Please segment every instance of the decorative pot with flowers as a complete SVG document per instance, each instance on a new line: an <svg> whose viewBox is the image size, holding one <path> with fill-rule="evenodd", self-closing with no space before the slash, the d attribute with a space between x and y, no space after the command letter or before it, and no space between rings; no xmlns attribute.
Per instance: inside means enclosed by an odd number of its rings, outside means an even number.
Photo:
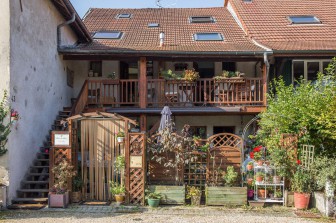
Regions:
<svg viewBox="0 0 336 223"><path fill-rule="evenodd" d="M198 187L192 186L188 186L187 189L187 193L186 197L187 199L191 199L191 205L194 205L199 206L201 201L201 195L202 193L200 188Z"/></svg>
<svg viewBox="0 0 336 223"><path fill-rule="evenodd" d="M10 114L11 120L15 121L19 120L19 116L20 118L18 111L14 110L15 109L11 109L11 113Z"/></svg>
<svg viewBox="0 0 336 223"><path fill-rule="evenodd" d="M307 170L300 165L298 165L296 170L291 181L291 188L293 192L294 190L294 205L296 209L307 209L308 207L309 202L310 198L310 194L312 191L313 185L312 178L308 170Z"/></svg>
<svg viewBox="0 0 336 223"><path fill-rule="evenodd" d="M115 197L116 202L119 204L123 203L125 200L125 193L126 191L125 186L113 181L110 181L110 190L111 194Z"/></svg>
<svg viewBox="0 0 336 223"><path fill-rule="evenodd" d="M200 78L199 73L200 72L197 72L193 69L187 69L189 70L185 70L183 74L183 79L189 82L193 82L198 80Z"/></svg>
<svg viewBox="0 0 336 223"><path fill-rule="evenodd" d="M258 166L262 166L263 164L262 158L263 156L263 148L262 146L258 146L254 148L252 152L250 152L250 157L256 161L258 165Z"/></svg>
<svg viewBox="0 0 336 223"><path fill-rule="evenodd" d="M117 133L117 142L120 143L124 142L125 137L125 133L121 131Z"/></svg>
<svg viewBox="0 0 336 223"><path fill-rule="evenodd" d="M74 170L74 166L71 165L68 161L64 159L59 163L52 168L52 173L54 174L55 178L55 182L54 186L50 189L50 192L48 198L48 203L49 207L60 207L64 208L68 206L69 200L69 193L67 189L68 187L68 180L72 177L76 175L76 171Z"/></svg>
<svg viewBox="0 0 336 223"><path fill-rule="evenodd" d="M257 172L255 175L256 180L259 184L260 183L264 180L265 174L266 173L261 172Z"/></svg>

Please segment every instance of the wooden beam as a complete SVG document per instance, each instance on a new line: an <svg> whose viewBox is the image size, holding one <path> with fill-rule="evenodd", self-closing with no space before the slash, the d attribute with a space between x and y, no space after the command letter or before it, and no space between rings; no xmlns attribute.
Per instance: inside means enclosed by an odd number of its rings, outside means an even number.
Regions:
<svg viewBox="0 0 336 223"><path fill-rule="evenodd" d="M146 108L147 106L147 66L146 68L147 62L145 57L141 57L140 60L140 66L139 83L139 94L140 108Z"/></svg>
<svg viewBox="0 0 336 223"><path fill-rule="evenodd" d="M265 63L264 62L262 69L262 77L263 93L263 105L266 106L267 104L267 68Z"/></svg>
<svg viewBox="0 0 336 223"><path fill-rule="evenodd" d="M141 114L140 117L140 130L141 132L146 131L147 131L147 115L143 114Z"/></svg>

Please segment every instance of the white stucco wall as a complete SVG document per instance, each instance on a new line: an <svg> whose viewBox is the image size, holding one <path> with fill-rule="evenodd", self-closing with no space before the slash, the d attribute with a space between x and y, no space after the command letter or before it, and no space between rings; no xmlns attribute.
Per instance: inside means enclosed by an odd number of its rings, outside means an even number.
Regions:
<svg viewBox="0 0 336 223"><path fill-rule="evenodd" d="M18 111L21 117L17 125L13 128L8 142L9 152L9 174L10 180L9 199L13 198L23 178L36 155L54 121L59 110L62 110L63 106L69 106L71 97L73 93L73 89L67 86L67 82L66 67L72 65L68 62L64 62L57 51L57 25L65 21L64 20L50 1L42 0L26 0L22 2L22 12L20 6L20 1L10 1L11 24L10 53L10 96L15 98L11 105L14 109ZM63 41L66 45L76 42L76 37L69 28L62 29Z"/></svg>
<svg viewBox="0 0 336 223"><path fill-rule="evenodd" d="M10 42L10 22L9 15L10 13L9 0L2 0L0 3L1 12L0 15L0 28L1 32L0 39L0 100L2 100L4 90L9 91L10 71L10 63L9 59L10 47L9 40ZM0 157L0 179L7 178L8 176L8 153Z"/></svg>

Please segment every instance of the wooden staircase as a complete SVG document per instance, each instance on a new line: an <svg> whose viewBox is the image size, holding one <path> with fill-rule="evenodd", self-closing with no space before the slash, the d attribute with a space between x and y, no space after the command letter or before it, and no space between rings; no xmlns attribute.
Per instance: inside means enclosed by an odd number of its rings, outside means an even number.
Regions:
<svg viewBox="0 0 336 223"><path fill-rule="evenodd" d="M61 123L62 119L68 118L71 112L71 107L64 107L62 112L60 111L50 130L42 147L40 147L40 151L37 155L21 183L21 186L19 190L17 190L17 196L12 201L12 205L8 206L9 209L38 209L44 207L47 203L48 199L49 185L49 150L51 146L51 142L50 133L54 130L59 131L64 130L64 126Z"/></svg>

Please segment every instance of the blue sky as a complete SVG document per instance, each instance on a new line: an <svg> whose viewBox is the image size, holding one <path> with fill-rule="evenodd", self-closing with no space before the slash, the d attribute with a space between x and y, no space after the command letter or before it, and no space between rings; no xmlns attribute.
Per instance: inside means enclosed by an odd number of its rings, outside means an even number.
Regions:
<svg viewBox="0 0 336 223"><path fill-rule="evenodd" d="M89 8L156 8L156 0L70 0L74 6L80 16L83 17ZM189 8L210 7L218 7L223 6L225 0L160 0L162 7L179 8Z"/></svg>

